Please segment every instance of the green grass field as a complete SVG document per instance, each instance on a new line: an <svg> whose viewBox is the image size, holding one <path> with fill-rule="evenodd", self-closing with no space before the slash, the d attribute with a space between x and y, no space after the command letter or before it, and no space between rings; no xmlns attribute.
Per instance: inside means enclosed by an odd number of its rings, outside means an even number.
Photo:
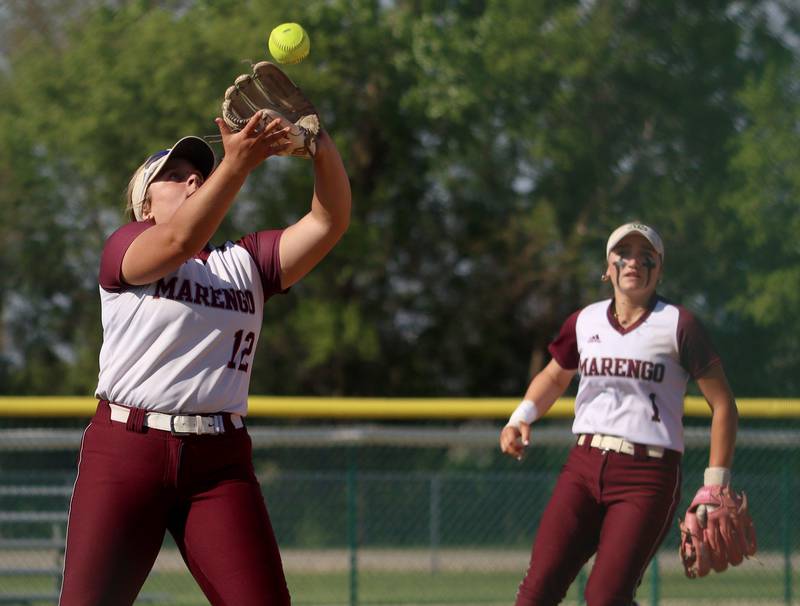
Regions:
<svg viewBox="0 0 800 606"><path fill-rule="evenodd" d="M417 572L365 572L358 577L357 590L358 604L362 606L434 606L438 605L479 606L511 605L520 574L503 571L482 573L470 572L441 572L436 574ZM686 579L678 572L664 573L658 581L660 595L656 603L663 606L703 604L792 604L786 599L783 578L777 571L764 569L755 562L749 562L746 566L726 573L692 581ZM287 577L295 606L350 606L350 579L347 573L290 573ZM208 603L187 572L153 573L143 588L138 604L157 604L165 606L202 606ZM14 594L54 592L53 579L43 577L22 577L0 576L0 598ZM649 574L636 596L641 605L654 605L652 578ZM572 587L564 604L578 605L579 579ZM42 601L30 604L42 605L54 603Z"/></svg>

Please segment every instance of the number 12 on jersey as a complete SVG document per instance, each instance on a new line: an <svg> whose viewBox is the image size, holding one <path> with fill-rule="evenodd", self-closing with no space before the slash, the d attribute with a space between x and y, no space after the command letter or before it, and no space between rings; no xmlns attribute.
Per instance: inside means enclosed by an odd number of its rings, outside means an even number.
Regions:
<svg viewBox="0 0 800 606"><path fill-rule="evenodd" d="M253 331L249 332L243 337L244 331L240 330L235 333L231 357L227 364L227 368L234 369L244 372L248 371L249 363L244 360L252 353L255 336ZM237 355L239 353L239 364L236 363ZM244 348L238 351L244 342Z"/></svg>

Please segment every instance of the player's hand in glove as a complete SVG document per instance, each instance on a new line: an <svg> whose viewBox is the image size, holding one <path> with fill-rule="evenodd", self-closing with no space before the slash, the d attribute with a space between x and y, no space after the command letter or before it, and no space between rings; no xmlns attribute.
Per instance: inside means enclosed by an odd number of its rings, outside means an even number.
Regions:
<svg viewBox="0 0 800 606"><path fill-rule="evenodd" d="M288 139L288 129L281 127L278 120L269 121L262 125L263 115L253 115L243 129L234 133L220 117L215 120L220 131L220 137L225 151L224 158L225 162L249 172L268 157L276 155L284 155L291 144Z"/></svg>
<svg viewBox="0 0 800 606"><path fill-rule="evenodd" d="M320 131L320 125L317 111L301 90L274 64L264 61L253 66L252 74L245 74L238 76L226 92L222 107L222 117L232 132L236 132L243 129L251 117L262 109L261 129L274 119L280 119L280 128L289 127L287 137L292 144L278 155L288 155L307 158L313 157L316 152L316 141Z"/></svg>
<svg viewBox="0 0 800 606"><path fill-rule="evenodd" d="M744 558L755 555L757 548L755 529L749 512L746 494L733 492L728 483L705 485L698 490L680 524L681 539L679 551L687 578L703 577L713 570L719 572L726 570L729 565L735 566L741 563Z"/></svg>

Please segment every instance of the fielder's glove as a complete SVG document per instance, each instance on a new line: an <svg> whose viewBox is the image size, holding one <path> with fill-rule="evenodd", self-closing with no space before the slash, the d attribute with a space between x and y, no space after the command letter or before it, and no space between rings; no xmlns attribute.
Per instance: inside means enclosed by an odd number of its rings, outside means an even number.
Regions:
<svg viewBox="0 0 800 606"><path fill-rule="evenodd" d="M258 110L265 110L263 126L277 117L281 120L281 127L291 126L288 137L292 144L280 154L309 158L313 157L316 151L316 139L319 133L320 125L317 111L305 95L282 70L272 63L265 61L254 64L252 74L242 74L236 78L234 84L227 89L222 107L222 118L234 132L241 130Z"/></svg>
<svg viewBox="0 0 800 606"><path fill-rule="evenodd" d="M729 565L736 566L742 562L743 558L755 555L757 549L755 529L748 510L746 494L733 492L728 485L706 485L699 489L686 512L685 519L680 522L681 541L679 551L687 578L704 577L712 569L717 572L725 571Z"/></svg>

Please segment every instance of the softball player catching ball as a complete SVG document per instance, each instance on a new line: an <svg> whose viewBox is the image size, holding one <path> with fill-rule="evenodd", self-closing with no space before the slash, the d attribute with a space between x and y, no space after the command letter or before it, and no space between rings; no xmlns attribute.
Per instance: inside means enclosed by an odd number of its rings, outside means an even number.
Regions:
<svg viewBox="0 0 800 606"><path fill-rule="evenodd" d="M132 605L154 562L167 529L172 534L188 567L212 604L284 606L290 603L278 548L252 463L250 439L244 426L249 381L265 303L270 296L283 292L309 272L332 248L349 225L351 198L349 181L335 145L327 134L321 132L313 161L315 184L310 211L287 229L255 232L213 249L207 245L252 169L287 148L286 132L276 119L264 129L258 128L259 112L236 134L217 118L225 154L216 169L213 150L200 138L187 137L148 158L135 173L128 188L128 208L134 220L113 233L104 246L99 275L103 331L96 413L83 436L74 492L70 506L61 605Z"/></svg>
<svg viewBox="0 0 800 606"><path fill-rule="evenodd" d="M613 231L606 244L607 268L602 279L612 284L614 298L589 305L570 316L549 348L553 360L531 381L524 399L500 434L501 451L519 459L531 438L530 425L553 405L567 388L576 372L580 374L573 429L577 437L542 517L534 543L529 567L517 593L516 606L548 606L560 603L579 571L593 554L596 558L584 592L588 606L630 606L645 569L671 525L680 497L683 438L683 404L688 378L694 378L712 410L710 453L705 485L729 484L737 427L738 411L719 358L701 325L688 310L662 299L655 291L663 270L664 250L661 238L650 226L630 222Z"/></svg>

